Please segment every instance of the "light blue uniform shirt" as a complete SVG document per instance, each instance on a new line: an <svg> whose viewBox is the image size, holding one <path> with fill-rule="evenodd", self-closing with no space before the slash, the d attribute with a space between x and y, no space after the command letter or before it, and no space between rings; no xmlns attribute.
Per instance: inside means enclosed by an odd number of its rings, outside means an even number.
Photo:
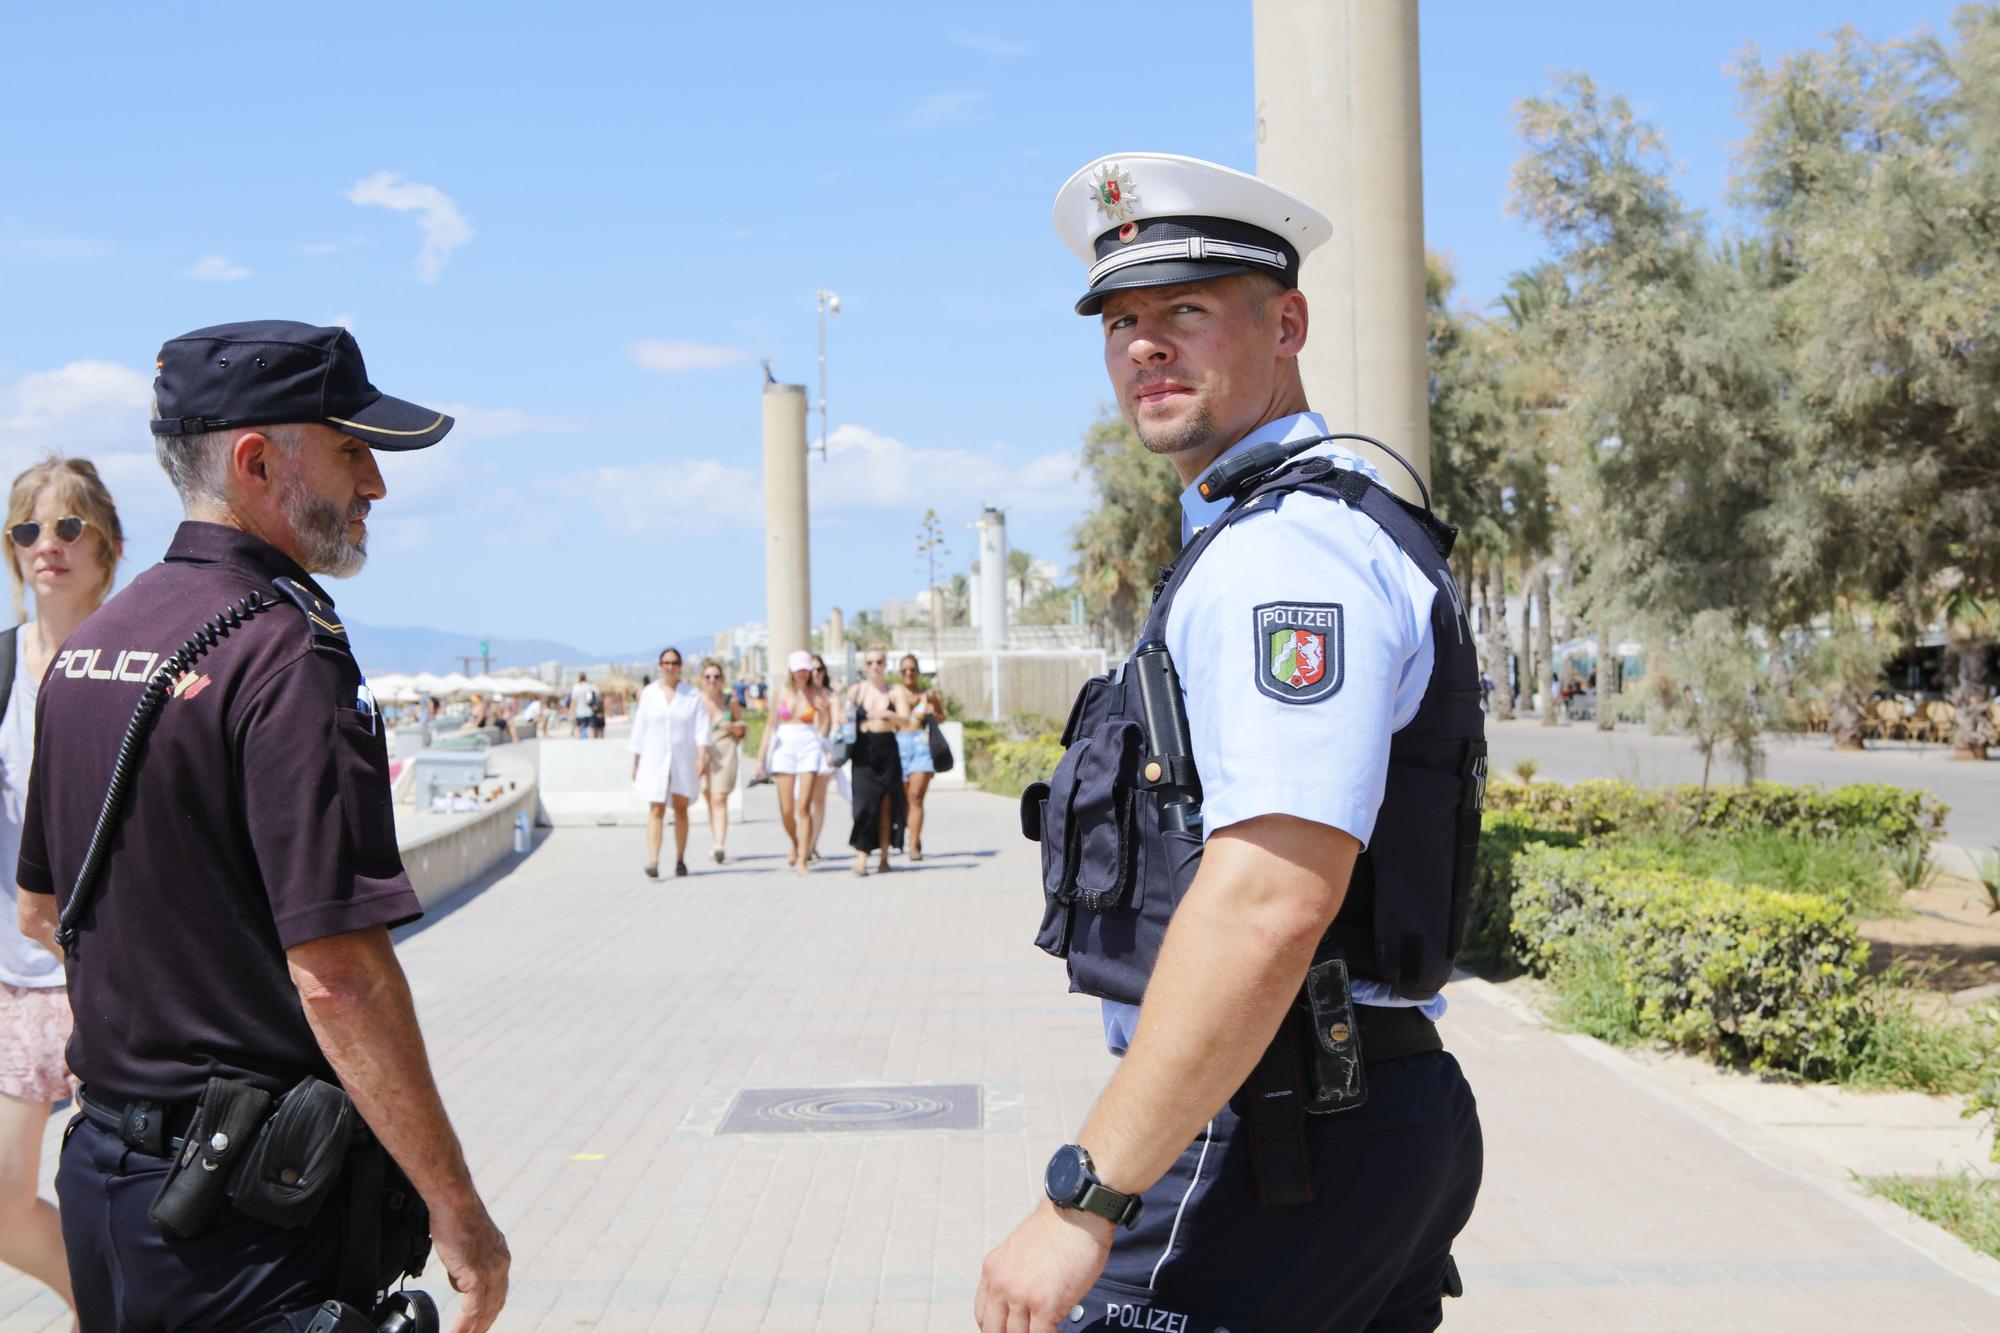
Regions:
<svg viewBox="0 0 2000 1333"><path fill-rule="evenodd" d="M1436 586L1378 524L1337 500L1294 492L1236 521L1205 550L1176 594L1165 625L1167 644L1182 684L1194 757L1203 789L1204 836L1259 815L1284 814L1342 829L1367 847L1383 797L1391 735L1413 720L1429 682L1435 655L1430 619ZM1258 687L1253 672L1266 669L1254 609L1270 602L1338 603L1341 632L1330 636L1323 670L1341 672L1337 689L1315 702L1302 704L1274 697ZM1275 440L1301 440L1329 433L1320 415L1305 413L1279 419L1255 430L1223 454ZM1358 1004L1418 1008L1435 1021L1446 1009L1442 995L1421 1003L1401 998L1382 982L1356 978L1352 996ZM1109 1049L1122 1055L1138 1022L1138 1006L1104 1000L1103 1017ZM1192 486L1182 496L1184 542L1223 514L1230 502L1204 500ZM1379 481L1375 468L1334 441L1308 448L1301 457L1326 457Z"/></svg>

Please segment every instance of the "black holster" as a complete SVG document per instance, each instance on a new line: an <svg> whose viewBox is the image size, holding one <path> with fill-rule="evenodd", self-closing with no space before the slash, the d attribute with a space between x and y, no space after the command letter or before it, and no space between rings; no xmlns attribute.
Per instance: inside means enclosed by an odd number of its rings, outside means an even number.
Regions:
<svg viewBox="0 0 2000 1333"><path fill-rule="evenodd" d="M339 1285L342 1298L373 1310L385 1293L404 1277L413 1277L423 1272L431 1250L428 1209L401 1169L375 1139L363 1129L348 1156L346 1229L342 1244Z"/></svg>
<svg viewBox="0 0 2000 1333"><path fill-rule="evenodd" d="M269 1094L250 1085L218 1076L209 1078L184 1139L149 1210L150 1219L166 1233L184 1240L198 1236L208 1227L225 1198L232 1175L250 1149L272 1101Z"/></svg>
<svg viewBox="0 0 2000 1333"><path fill-rule="evenodd" d="M1307 1116L1337 1113L1361 1105L1367 1097L1359 1024L1353 1007L1346 962L1338 957L1320 960L1309 969L1305 983L1244 1088L1242 1113L1251 1131L1251 1160L1263 1206L1280 1207L1309 1203L1315 1198L1310 1151L1306 1138Z"/></svg>

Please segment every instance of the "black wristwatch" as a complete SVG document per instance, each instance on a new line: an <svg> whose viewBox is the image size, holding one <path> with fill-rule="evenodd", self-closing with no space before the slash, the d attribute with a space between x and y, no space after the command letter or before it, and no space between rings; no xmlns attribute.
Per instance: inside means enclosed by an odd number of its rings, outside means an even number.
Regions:
<svg viewBox="0 0 2000 1333"><path fill-rule="evenodd" d="M1069 1144L1058 1149L1050 1160L1045 1173L1045 1190L1048 1198L1058 1208L1082 1210L1104 1218L1129 1230L1135 1227L1142 1210L1141 1196L1122 1194L1106 1187L1097 1176L1088 1153L1079 1145Z"/></svg>

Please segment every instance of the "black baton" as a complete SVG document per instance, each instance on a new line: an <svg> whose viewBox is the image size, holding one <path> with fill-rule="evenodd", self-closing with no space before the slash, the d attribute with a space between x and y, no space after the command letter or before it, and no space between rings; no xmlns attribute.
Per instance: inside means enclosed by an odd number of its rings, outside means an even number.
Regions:
<svg viewBox="0 0 2000 1333"><path fill-rule="evenodd" d="M1136 672L1147 750L1140 775L1146 787L1156 793L1161 826L1164 831L1201 833L1201 791L1192 756L1190 736L1178 676L1165 643L1151 639L1137 648L1130 668Z"/></svg>

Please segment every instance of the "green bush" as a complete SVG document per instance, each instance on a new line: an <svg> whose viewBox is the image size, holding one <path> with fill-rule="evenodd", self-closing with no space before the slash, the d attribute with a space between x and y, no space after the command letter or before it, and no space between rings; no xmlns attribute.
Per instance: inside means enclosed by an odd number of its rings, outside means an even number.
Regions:
<svg viewBox="0 0 2000 1333"><path fill-rule="evenodd" d="M967 774L969 782L986 792L1016 798L1031 782L1047 780L1063 753L1059 732L1045 731L1024 739L1009 739L993 728L976 743L968 728L967 741Z"/></svg>
<svg viewBox="0 0 2000 1333"><path fill-rule="evenodd" d="M1677 870L1692 876L1828 898L1863 916L1882 915L1895 910L1899 902L1889 872L1890 853L1853 834L1827 839L1802 838L1773 829L1752 829L1731 833L1699 832L1683 837L1663 831L1644 833L1604 845L1611 862L1636 869Z"/></svg>
<svg viewBox="0 0 2000 1333"><path fill-rule="evenodd" d="M1513 862L1525 847L1542 844L1573 847L1581 841L1574 834L1540 828L1526 815L1488 813L1483 817L1461 955L1468 962L1506 969L1515 963L1512 943L1514 879Z"/></svg>
<svg viewBox="0 0 2000 1333"><path fill-rule="evenodd" d="M1629 868L1596 849L1564 849L1544 845L1527 847L1515 858L1514 935L1517 954L1538 975L1560 974L1580 940L1608 950L1617 963L1619 981L1636 1007L1638 1033L1727 1062L1746 1061L1754 1068L1786 1070L1810 1077L1835 1077L1850 1061L1856 1033L1866 1019L1863 982L1868 954L1841 905L1823 898L1724 883L1670 870Z"/></svg>
<svg viewBox="0 0 2000 1333"><path fill-rule="evenodd" d="M1994 1161L2000 1162L2000 1005L1985 1005L1974 1018L1981 1042L1988 1056L1981 1069L1976 1086L1963 1113L1967 1118L1984 1117L1994 1138L1991 1156Z"/></svg>
<svg viewBox="0 0 2000 1333"><path fill-rule="evenodd" d="M1854 784L1831 789L1770 783L1709 787L1705 799L1695 784L1645 789L1622 781L1594 780L1571 785L1495 783L1487 789L1486 808L1492 812L1525 814L1542 827L1564 830L1594 840L1622 833L1687 829L1731 833L1763 828L1816 837L1855 836L1892 851L1927 843L1941 835L1948 808L1929 793L1875 784Z"/></svg>

